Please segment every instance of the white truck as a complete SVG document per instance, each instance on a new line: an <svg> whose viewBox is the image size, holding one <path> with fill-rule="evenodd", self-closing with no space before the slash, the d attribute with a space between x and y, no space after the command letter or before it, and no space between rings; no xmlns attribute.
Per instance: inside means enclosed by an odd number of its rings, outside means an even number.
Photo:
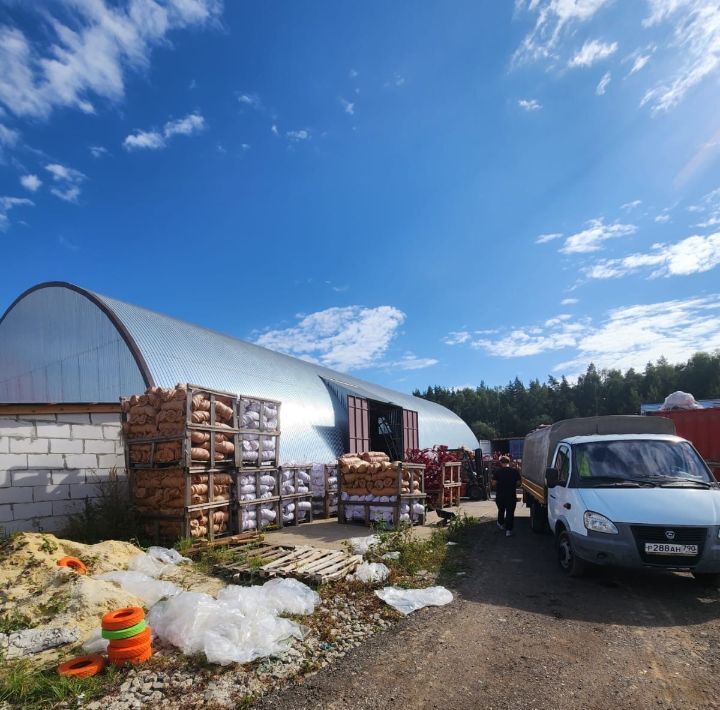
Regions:
<svg viewBox="0 0 720 710"><path fill-rule="evenodd" d="M536 532L552 531L556 539L560 566L570 577L582 574L588 563L639 568L646 567L690 571L698 581L715 585L720 584L720 489L704 461L690 442L676 436L673 421L664 418L641 416L608 416L565 420L533 431L525 439L522 467L523 500L530 508L532 529Z"/></svg>

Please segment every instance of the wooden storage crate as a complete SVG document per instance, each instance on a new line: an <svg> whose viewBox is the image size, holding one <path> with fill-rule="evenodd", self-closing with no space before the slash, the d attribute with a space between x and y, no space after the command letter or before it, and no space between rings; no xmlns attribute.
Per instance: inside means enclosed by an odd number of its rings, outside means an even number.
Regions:
<svg viewBox="0 0 720 710"><path fill-rule="evenodd" d="M222 520L214 519L211 526L208 511L230 512L232 498L232 477L225 471L210 469L198 471L177 467L175 468L143 469L130 470L130 496L141 522L153 540L162 537L167 540L174 536L173 542L180 537L191 537L195 539L214 539L219 536L233 532L231 515Z"/></svg>
<svg viewBox="0 0 720 710"><path fill-rule="evenodd" d="M327 518L337 516L338 512L339 489L338 466L331 464L325 464L323 467L323 495L317 495L313 490L313 513L315 517L322 517ZM335 484L330 484L331 478L335 478ZM311 480L311 489L313 487Z"/></svg>
<svg viewBox="0 0 720 710"><path fill-rule="evenodd" d="M455 462L445 462L442 467L439 488L426 491L430 504L434 507L446 507L459 506L462 485L461 476L461 471L464 464L460 461Z"/></svg>
<svg viewBox="0 0 720 710"><path fill-rule="evenodd" d="M236 438L235 456L236 468L244 470L251 470L261 468L278 468L280 453L279 447L280 443L280 435L255 431L249 432L239 432ZM270 446L265 443L269 442Z"/></svg>
<svg viewBox="0 0 720 710"><path fill-rule="evenodd" d="M282 527L282 520L279 497L261 499L248 501L235 501L234 505L236 513L236 527L240 533L251 531L255 531L260 532L266 530L278 529ZM275 514L272 519L263 519L261 510L268 510ZM250 527L249 521L255 519L255 527ZM249 513L254 513L254 516L250 516Z"/></svg>
<svg viewBox="0 0 720 710"><path fill-rule="evenodd" d="M302 524L312 522L313 518L312 498L312 494L299 494L301 495L284 496L280 498L281 518L281 524L283 528ZM287 507L292 504L295 508L290 514L292 519L286 520ZM308 504L308 507L303 510L299 510L298 503Z"/></svg>
<svg viewBox="0 0 720 710"><path fill-rule="evenodd" d="M340 499L338 510L338 523L357 523L369 526L385 524L387 527L398 528L404 524L417 525L424 525L426 521L426 495L403 495L390 502L366 501L352 501ZM360 514L359 518L352 514L353 509L360 509ZM415 504L422 506L422 512L413 510ZM403 519L406 514L410 515L408 520ZM405 506L409 506L406 513Z"/></svg>
<svg viewBox="0 0 720 710"><path fill-rule="evenodd" d="M338 503L338 522L361 522L366 525L378 524L377 518L391 518L383 521L396 529L404 522L412 522L412 524L425 524L425 514L424 465L399 462L394 462L388 470L351 474L340 474L338 480L340 493ZM349 500L345 496L363 495L353 491L362 491L364 481L366 493L374 489L367 488L367 482L375 480L380 487L375 489L387 492L375 494L376 498L390 498L390 501L370 500ZM417 502L423 504L423 512L407 521L401 520L403 505L412 505ZM346 507L361 509L360 521L354 516L347 516ZM389 478L393 478L391 486L386 485ZM388 511L387 515L382 513Z"/></svg>
<svg viewBox="0 0 720 710"><path fill-rule="evenodd" d="M142 395L121 399L123 426L126 442L126 463L128 468L153 468L182 465L188 468L202 468L233 467L237 456L237 405L233 394L188 384L171 389L151 387Z"/></svg>
<svg viewBox="0 0 720 710"><path fill-rule="evenodd" d="M252 501L262 502L262 496L269 493L272 498L280 497L280 487L279 482L280 474L277 469L261 468L263 469L242 470L233 472L234 492L235 499L239 502ZM242 490L247 486L253 486L255 490L254 493L248 490ZM242 498L247 495L253 495L253 498ZM262 490L266 486L269 490ZM269 481L272 477L272 483Z"/></svg>
<svg viewBox="0 0 720 710"><path fill-rule="evenodd" d="M280 467L280 497L282 498L297 495L311 495L312 469L312 464L285 464Z"/></svg>
<svg viewBox="0 0 720 710"><path fill-rule="evenodd" d="M249 433L263 432L280 435L280 414L281 402L276 400L239 395L237 399L238 427L242 432Z"/></svg>

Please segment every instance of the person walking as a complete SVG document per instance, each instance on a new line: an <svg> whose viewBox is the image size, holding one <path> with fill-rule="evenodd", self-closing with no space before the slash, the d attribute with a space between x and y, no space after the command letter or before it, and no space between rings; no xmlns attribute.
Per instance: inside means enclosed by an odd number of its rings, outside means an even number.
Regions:
<svg viewBox="0 0 720 710"><path fill-rule="evenodd" d="M495 500L498 511L497 526L505 531L506 538L513 535L515 509L517 501L516 496L516 490L521 478L519 470L510 466L510 458L502 455L499 460L499 467L494 468L493 477L495 484Z"/></svg>

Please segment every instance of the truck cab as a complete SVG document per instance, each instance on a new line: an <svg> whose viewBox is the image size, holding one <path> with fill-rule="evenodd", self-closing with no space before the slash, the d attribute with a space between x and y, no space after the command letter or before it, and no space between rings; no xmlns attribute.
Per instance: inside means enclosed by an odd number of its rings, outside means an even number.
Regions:
<svg viewBox="0 0 720 710"><path fill-rule="evenodd" d="M525 500L531 507L531 522L534 530L549 529L556 537L560 567L571 576L580 575L588 564L690 571L699 580L716 584L720 579L720 489L703 460L688 441L668 433L581 434L561 437L543 433L530 447L535 446L540 455L530 462L536 466L546 460L547 466L543 472L526 470L527 456L524 462L523 485ZM583 430L576 425L570 429Z"/></svg>

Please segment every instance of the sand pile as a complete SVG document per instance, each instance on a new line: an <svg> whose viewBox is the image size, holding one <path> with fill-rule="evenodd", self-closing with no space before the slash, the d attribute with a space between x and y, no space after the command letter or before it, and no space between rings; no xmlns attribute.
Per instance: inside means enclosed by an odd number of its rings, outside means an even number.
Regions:
<svg viewBox="0 0 720 710"><path fill-rule="evenodd" d="M142 605L141 600L123 590L116 584L77 574L67 568L57 567L57 560L64 556L78 557L88 567L88 575L126 568L129 560L143 551L128 542L109 541L93 545L86 545L56 538L51 534L23 533L0 544L0 618L12 619L15 627L48 628L77 627L80 631L80 642L99 626L101 615L112 609L129 605Z"/></svg>

